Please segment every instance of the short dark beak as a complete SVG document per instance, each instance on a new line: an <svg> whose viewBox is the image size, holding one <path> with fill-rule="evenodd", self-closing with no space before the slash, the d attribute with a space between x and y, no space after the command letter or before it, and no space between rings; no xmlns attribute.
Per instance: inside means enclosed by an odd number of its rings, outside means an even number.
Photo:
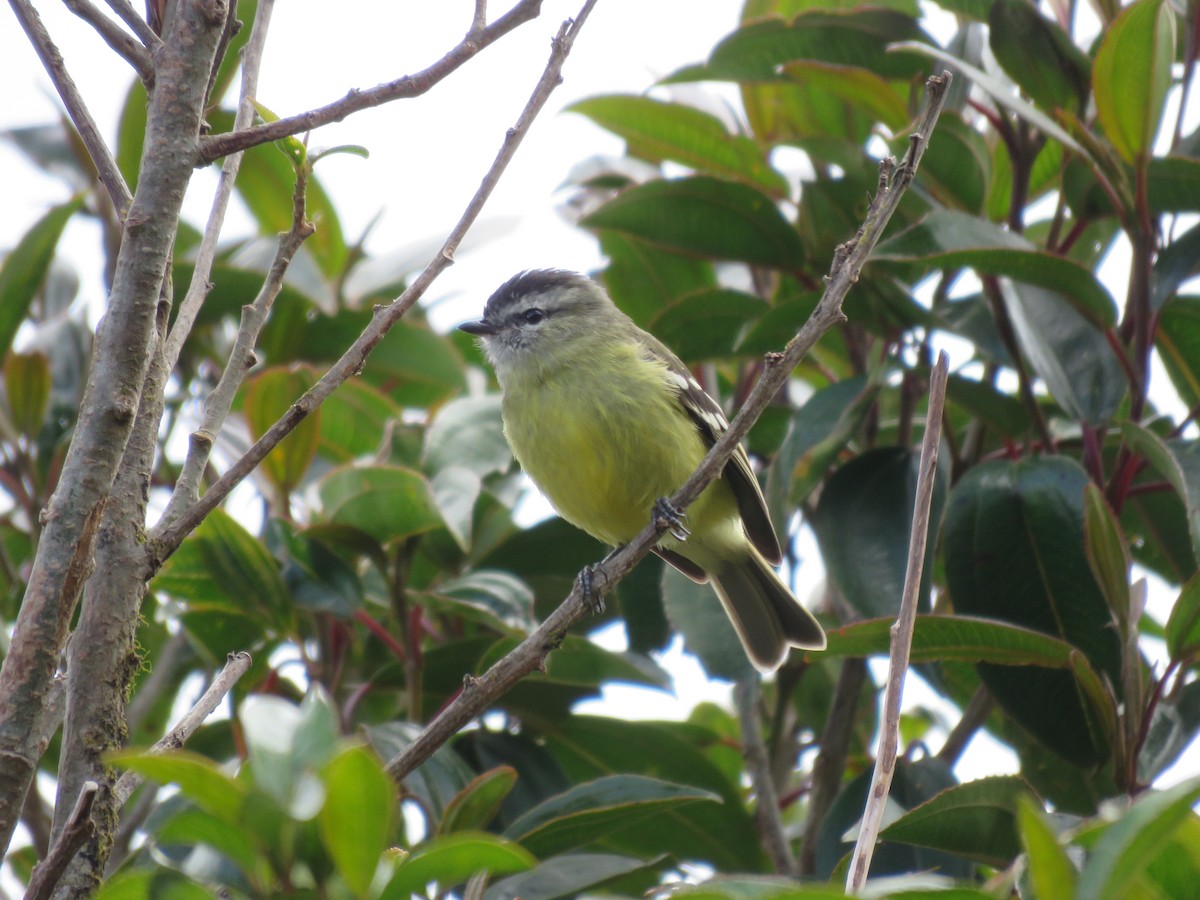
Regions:
<svg viewBox="0 0 1200 900"><path fill-rule="evenodd" d="M499 330L497 326L484 320L479 320L465 322L459 325L458 329L473 335L482 336L488 336L495 335Z"/></svg>

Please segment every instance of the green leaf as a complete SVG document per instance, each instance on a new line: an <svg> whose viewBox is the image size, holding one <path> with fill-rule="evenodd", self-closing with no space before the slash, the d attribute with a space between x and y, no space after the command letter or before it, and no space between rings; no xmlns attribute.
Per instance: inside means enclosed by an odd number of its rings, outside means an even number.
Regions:
<svg viewBox="0 0 1200 900"><path fill-rule="evenodd" d="M947 396L951 404L962 408L1005 437L1015 438L1027 432L1031 425L1028 411L1019 399L998 389L991 384L951 374L947 384Z"/></svg>
<svg viewBox="0 0 1200 900"><path fill-rule="evenodd" d="M1177 439L1164 441L1152 432L1133 422L1123 422L1122 427L1122 436L1136 452L1144 458L1170 484L1184 504L1189 533L1195 555L1200 559L1200 441Z"/></svg>
<svg viewBox="0 0 1200 900"><path fill-rule="evenodd" d="M1022 843L1027 857L1027 869L1034 893L1041 900L1073 900L1077 875L1076 871L1046 817L1042 805L1027 793L1017 797L1016 815Z"/></svg>
<svg viewBox="0 0 1200 900"><path fill-rule="evenodd" d="M466 881L476 874L502 875L527 871L536 865L536 859L526 850L520 846L490 834L482 833L461 833L434 839L418 847L400 866L381 894L381 900L405 900L424 892L426 884L436 882L442 892Z"/></svg>
<svg viewBox="0 0 1200 900"><path fill-rule="evenodd" d="M959 114L947 109L942 114L921 163L920 180L940 200L948 206L977 214L984 212L991 173L991 154L983 136L963 120ZM893 146L893 152L900 157L908 147L901 148L898 141Z"/></svg>
<svg viewBox="0 0 1200 900"><path fill-rule="evenodd" d="M946 789L880 831L880 839L918 845L959 855L995 867L1006 867L1021 851L1016 825L1016 809L1019 798L1031 796L1029 786L1019 777L1000 776L982 779Z"/></svg>
<svg viewBox="0 0 1200 900"><path fill-rule="evenodd" d="M356 527L383 543L428 531L443 524L430 485L420 473L397 466L346 466L330 472L318 484L323 516L327 521Z"/></svg>
<svg viewBox="0 0 1200 900"><path fill-rule="evenodd" d="M148 107L148 98L146 90L140 79L133 79L125 98L119 117L115 157L119 169L131 191L137 188L140 170L141 158L144 146Z"/></svg>
<svg viewBox="0 0 1200 900"><path fill-rule="evenodd" d="M198 613L218 612L239 615L258 614L285 634L290 634L293 626L292 604L277 563L264 546L221 508L210 513L196 530L166 562L153 582L154 589L164 591L186 601L189 610Z"/></svg>
<svg viewBox="0 0 1200 900"><path fill-rule="evenodd" d="M685 361L697 361L730 356L747 324L759 318L769 307L764 301L755 296L734 290L715 288L687 296L667 307L651 322L648 330L665 342Z"/></svg>
<svg viewBox="0 0 1200 900"><path fill-rule="evenodd" d="M1181 661L1200 653L1200 571L1184 585L1172 607L1166 627L1166 639L1170 658L1175 661Z"/></svg>
<svg viewBox="0 0 1200 900"><path fill-rule="evenodd" d="M646 868L648 864L645 860L610 854L570 853L551 857L526 873L510 876L489 887L484 894L484 900L555 900L585 896L589 889L601 888L606 883Z"/></svg>
<svg viewBox="0 0 1200 900"><path fill-rule="evenodd" d="M956 661L965 662L985 662L1009 666L1034 666L1062 669L1070 669L1073 647L1066 642L1039 631L999 621L958 614L953 616L925 614L916 616L911 652L912 662ZM828 655L841 657L887 656L890 645L890 629L895 617L887 617L858 622L828 631Z"/></svg>
<svg viewBox="0 0 1200 900"><path fill-rule="evenodd" d="M196 807L189 807L169 819L164 825L153 832L155 841L160 847L178 845L191 849L201 844L209 846L236 864L244 875L253 876L259 863L259 854L252 834L228 821Z"/></svg>
<svg viewBox="0 0 1200 900"><path fill-rule="evenodd" d="M136 772L162 785L174 785L198 807L230 824L237 824L242 814L246 798L243 784L220 771L215 762L191 752L180 750L162 754L144 753L126 750L108 755L109 762L130 771Z"/></svg>
<svg viewBox="0 0 1200 900"><path fill-rule="evenodd" d="M1092 850L1079 878L1077 897L1098 900L1115 900L1129 896L1147 868L1180 829L1185 821L1193 817L1192 806L1200 796L1200 778L1192 778L1167 790L1145 793L1118 819L1109 825Z"/></svg>
<svg viewBox="0 0 1200 900"><path fill-rule="evenodd" d="M1098 118L1108 138L1128 163L1142 165L1151 151L1161 118L1166 94L1171 82L1171 68L1175 55L1175 20L1171 5L1163 0L1138 0L1125 8L1105 32L1094 62L1092 80Z"/></svg>
<svg viewBox="0 0 1200 900"><path fill-rule="evenodd" d="M1102 490L1090 482L1085 489L1085 548L1090 568L1124 634L1130 626L1130 600L1129 577L1131 562L1126 541L1115 516L1107 503Z"/></svg>
<svg viewBox="0 0 1200 900"><path fill-rule="evenodd" d="M1109 608L1089 569L1084 546L1084 490L1089 480L1078 464L1061 456L985 463L967 472L951 494L943 534L946 577L956 611L1005 621L1049 634L1081 650L1091 666L1115 684L1121 684L1121 650ZM1071 673L1037 667L1017 668L980 663L979 674L1005 712L1053 750L1080 766L1096 765L1106 759L1109 750L1092 733L1093 715L1106 716L1108 703L1096 710L1080 693L1084 688Z"/></svg>
<svg viewBox="0 0 1200 900"><path fill-rule="evenodd" d="M499 811L502 801L510 794L517 782L518 774L512 766L500 766L482 773L474 778L447 804L437 828L438 834L442 836L465 831L478 831L487 828Z"/></svg>
<svg viewBox="0 0 1200 900"><path fill-rule="evenodd" d="M266 369L252 377L246 385L243 410L252 438L257 441L315 384L317 377L313 368L292 366ZM322 408L317 406L263 459L262 468L273 485L283 496L288 496L300 483L316 455L319 439Z"/></svg>
<svg viewBox="0 0 1200 900"><path fill-rule="evenodd" d="M448 598L457 607L466 607L481 613L502 629L514 629L525 634L537 627L533 613L534 595L526 583L508 572L489 569L476 569L462 576L444 581L435 587L438 597Z"/></svg>
<svg viewBox="0 0 1200 900"><path fill-rule="evenodd" d="M149 871L124 871L103 884L95 895L98 900L211 900L212 891L190 880L178 873L162 868Z"/></svg>
<svg viewBox="0 0 1200 900"><path fill-rule="evenodd" d="M634 722L575 714L544 730L545 745L560 762L571 781L577 783L620 773L640 774L711 792L720 797L721 803L686 806L622 830L607 839L607 848L639 855L662 852L674 858L705 861L720 871L759 871L765 864L762 845L753 819L746 809L736 775L731 779L714 764L705 751L722 742L723 737L707 728L666 723Z"/></svg>
<svg viewBox="0 0 1200 900"><path fill-rule="evenodd" d="M905 448L892 447L869 450L840 468L825 484L812 522L829 576L846 602L862 616L894 615L899 607L907 567L912 515L915 499L918 459ZM921 605L927 608L937 530L945 503L949 472L947 466L939 466L932 501L928 540L920 590Z"/></svg>
<svg viewBox="0 0 1200 900"><path fill-rule="evenodd" d="M364 456L378 452L382 445L389 426L402 418L402 409L379 390L357 379L352 379L343 383L319 408L319 453L325 458L335 463L347 463Z"/></svg>
<svg viewBox="0 0 1200 900"><path fill-rule="evenodd" d="M36 438L44 424L49 405L51 389L51 373L49 360L42 351L34 351L29 353L9 353L3 357L4 392L7 401L12 423L20 433L30 438Z"/></svg>
<svg viewBox="0 0 1200 900"><path fill-rule="evenodd" d="M579 785L540 804L512 823L505 831L505 836L517 841L535 854L547 856L590 844L611 832L684 805L703 801L718 802L719 797L707 791L637 775L612 775Z"/></svg>
<svg viewBox="0 0 1200 900"><path fill-rule="evenodd" d="M645 327L662 309L685 296L717 285L711 263L667 252L645 241L614 231L599 229L597 233L601 250L610 261L603 280L614 302L640 326Z"/></svg>
<svg viewBox="0 0 1200 900"><path fill-rule="evenodd" d="M504 436L499 394L457 398L444 405L437 413L425 434L424 463L427 470L435 474L448 466L464 467L482 477L498 472L506 472L513 464L512 453Z"/></svg>
<svg viewBox="0 0 1200 900"><path fill-rule="evenodd" d="M392 833L394 813L397 807L396 786L373 753L365 747L353 747L342 752L327 763L321 774L326 788L326 799L318 818L323 840L341 875L357 894L365 894L370 886L381 856L387 848Z"/></svg>
<svg viewBox="0 0 1200 900"><path fill-rule="evenodd" d="M855 65L840 65L810 60L784 63L779 69L789 80L813 92L832 98L837 98L894 132L903 129L910 120L907 103L885 78L865 68Z"/></svg>
<svg viewBox="0 0 1200 900"><path fill-rule="evenodd" d="M969 267L982 275L1000 275L1061 293L1084 318L1101 330L1114 324L1115 304L1107 289L1097 280L1091 270L1071 260L1041 250L1024 238L985 220L954 210L940 210L931 213L915 225L881 243L875 255L877 260L920 261L942 268Z"/></svg>
<svg viewBox="0 0 1200 900"><path fill-rule="evenodd" d="M1159 775L1178 762L1182 753L1189 747L1200 733L1200 681L1190 681L1170 697L1161 699L1155 708L1148 732L1137 761L1137 772L1140 783L1147 784L1153 783Z"/></svg>
<svg viewBox="0 0 1200 900"><path fill-rule="evenodd" d="M1121 404L1127 389L1127 381L1118 359L1103 332L1078 312L1077 307L1066 303L1063 295L1034 286L1002 283L1000 289L1019 342L1030 365L1065 411L1073 417L1094 424L1106 424Z"/></svg>
<svg viewBox="0 0 1200 900"><path fill-rule="evenodd" d="M7 254L0 265L0 356L7 355L18 328L27 315L32 301L41 287L53 260L58 242L67 223L74 214L83 208L83 198L77 197L67 202L53 207L36 222Z"/></svg>
<svg viewBox="0 0 1200 900"><path fill-rule="evenodd" d="M1021 0L996 0L991 6L988 20L991 49L1003 69L1037 105L1050 113L1059 108L1077 109L1082 98L1086 97L1089 87L1090 61L1058 24L1044 17L1035 6Z"/></svg>
<svg viewBox="0 0 1200 900"><path fill-rule="evenodd" d="M803 262L804 250L798 235L769 197L748 186L704 176L653 182L627 189L580 221L584 228L610 230L647 241L669 251L715 260L735 260L787 270L797 268Z"/></svg>
<svg viewBox="0 0 1200 900"><path fill-rule="evenodd" d="M435 504L448 531L462 550L469 551L474 518L475 505L483 487L481 476L471 469L449 465L436 472L430 482Z"/></svg>
<svg viewBox="0 0 1200 900"><path fill-rule="evenodd" d="M1176 293L1181 285L1190 278L1200 273L1200 224L1197 224L1164 247L1154 262L1151 302L1151 310L1160 311Z"/></svg>
<svg viewBox="0 0 1200 900"><path fill-rule="evenodd" d="M566 107L567 111L579 113L627 141L629 155L655 162L670 160L704 173L749 184L774 196L785 197L788 193L788 182L770 166L763 151L756 142L745 136L730 134L719 119L694 107L633 95L609 95L584 99Z"/></svg>

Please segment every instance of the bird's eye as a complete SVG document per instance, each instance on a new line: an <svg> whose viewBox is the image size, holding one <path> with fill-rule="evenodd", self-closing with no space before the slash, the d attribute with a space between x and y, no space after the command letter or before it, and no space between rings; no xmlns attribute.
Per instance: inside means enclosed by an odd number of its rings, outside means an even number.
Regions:
<svg viewBox="0 0 1200 900"><path fill-rule="evenodd" d="M523 312L522 317L525 323L531 325L536 324L545 319L546 315L543 310L536 308L532 308Z"/></svg>

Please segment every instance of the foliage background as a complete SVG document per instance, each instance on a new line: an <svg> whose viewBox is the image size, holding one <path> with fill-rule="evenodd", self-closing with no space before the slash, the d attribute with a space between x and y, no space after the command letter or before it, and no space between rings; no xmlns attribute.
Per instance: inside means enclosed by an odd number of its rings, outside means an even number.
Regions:
<svg viewBox="0 0 1200 900"><path fill-rule="evenodd" d="M781 524L799 512L816 528L830 580L831 652L790 663L744 716L706 704L680 724L569 714L572 704L614 681L669 686L650 656L677 628L714 676L744 680L748 671L704 593L646 563L617 592L632 652L614 653L574 636L486 719L406 780L404 818L377 760L346 735L364 735L385 760L459 687L464 672L483 670L567 592L575 572L603 551L556 520L522 530L511 513L521 491L475 349L460 336L443 337L415 310L382 345L362 373L291 437L256 480L263 527L215 512L156 575L137 638L155 673L138 678L129 712L132 743L153 741L183 694L234 649L252 649L256 666L238 687L234 717L210 725L177 757L120 756L115 763L181 788L161 802L147 789L126 819L151 837L135 854L128 826L113 855L126 866L104 889L109 896L156 896L214 880L241 894L397 895L457 885L482 868L502 878L490 896L567 896L592 887L634 894L677 872L770 872L739 749L747 722L764 729L787 831L804 872L833 875L858 812L876 721L873 679L857 658L881 651L900 577L924 373L933 346L951 336L962 357L952 387L941 545L931 570L936 617L919 625L916 658L931 688L965 712L946 743L919 709L903 723L908 750L894 797L913 813L891 827L876 872L939 871L972 895L1005 896L1019 884L1041 896L1116 896L1129 887L1166 897L1195 875L1196 781L1142 795L1197 733L1197 483L1195 425L1147 400L1137 351L1156 343L1185 410L1200 397L1193 271L1200 178L1194 127L1151 144L1170 77L1190 77L1197 10L1143 1L1107 30L1108 50L1070 39L1027 5L946 5L962 19L950 50L980 63L989 23L996 80L1015 79L1025 95L1015 114L984 90L944 119L918 187L847 311L851 319L799 370L795 401L770 409L750 438ZM741 84L750 137L731 141L717 120L656 100L608 96L575 109L627 140L630 159L596 161L570 176L571 207L608 256L603 277L620 304L694 363L713 391L735 406L762 353L781 346L809 308L835 244L852 232L873 182L880 125L902 135L929 56L882 51L894 39L926 40L907 8L804 10L805 29L754 23L676 83L707 77ZM320 219L259 344L264 367L251 377L220 449L231 455L278 416L401 283L404 266L360 262L335 187L309 197ZM4 526L11 621L37 509L53 483L86 355L87 331L64 312L77 291L65 269L39 269L17 284L31 316L21 341L45 352L5 356L10 492L29 495ZM229 342L232 318L257 288L261 242L248 237L225 246L212 295L171 387L168 421L180 432ZM249 152L240 189L251 219L266 237L286 223L290 166L272 146ZM982 727L1018 752L1022 776L955 784L956 741ZM1170 621L1142 617L1129 581L1129 557L1169 585ZM803 190L766 164L774 144L803 148L812 162ZM1131 284L1096 275L1121 231L1133 237ZM127 104L117 155L128 165L136 155L136 99ZM1113 825L1098 815L1100 800L1143 797ZM421 202L415 239L436 233L437 209ZM176 280L186 282L189 230L177 241ZM764 881L737 889L764 897L798 889ZM32 866L37 843L9 859L18 878ZM802 13L800 5L751 3L749 13ZM28 233L53 247L57 218ZM1077 875L1063 845L1091 851ZM155 471L163 487L175 477L169 453ZM214 763L243 760L238 776Z"/></svg>

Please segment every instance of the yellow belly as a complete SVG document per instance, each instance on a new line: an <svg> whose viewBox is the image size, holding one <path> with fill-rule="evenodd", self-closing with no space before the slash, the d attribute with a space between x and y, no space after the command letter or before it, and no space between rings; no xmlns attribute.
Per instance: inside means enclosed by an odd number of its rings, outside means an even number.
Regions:
<svg viewBox="0 0 1200 900"><path fill-rule="evenodd" d="M503 407L506 434L519 463L563 518L609 545L627 543L648 524L655 500L673 495L700 462L707 449L696 428L670 392L665 372L631 355L619 365L604 365L585 372L563 368L544 380L507 389ZM693 530L714 518L736 517L736 505L727 486L718 481L687 511L689 528Z"/></svg>

